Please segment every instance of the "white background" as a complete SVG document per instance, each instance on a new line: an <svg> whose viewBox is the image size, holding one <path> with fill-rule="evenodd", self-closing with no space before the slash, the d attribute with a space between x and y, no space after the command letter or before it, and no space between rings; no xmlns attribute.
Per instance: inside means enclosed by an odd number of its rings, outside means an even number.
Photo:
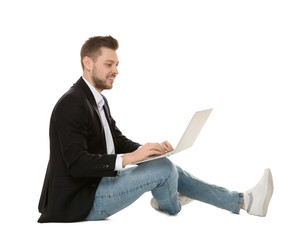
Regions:
<svg viewBox="0 0 301 240"><path fill-rule="evenodd" d="M300 1L256 1L153 1L88 1L30 1L13 0L0 2L1 42L0 46L1 60L1 121L1 192L0 203L1 239L29 238L34 239L163 239L221 239L259 239L276 237L290 239L300 239L300 169L297 164L300 160L301 117L300 104L301 28ZM40 224L36 222L39 216L37 207L49 155L48 129L51 112L57 100L81 75L79 52L84 41L94 35L111 35L119 40L120 47L117 53L120 61L119 74L114 84L113 90L104 92L109 101L112 113L119 127L126 136L141 143L168 140L175 146L194 111L214 107L213 111L194 147L173 157L173 161L204 180L233 190L244 191L256 184L266 167L272 168L275 188L267 217L261 218L250 216L244 212L236 215L202 203L194 202L184 207L177 217L171 217L153 210L148 203L152 195L146 194L133 205L105 221L64 224Z"/></svg>

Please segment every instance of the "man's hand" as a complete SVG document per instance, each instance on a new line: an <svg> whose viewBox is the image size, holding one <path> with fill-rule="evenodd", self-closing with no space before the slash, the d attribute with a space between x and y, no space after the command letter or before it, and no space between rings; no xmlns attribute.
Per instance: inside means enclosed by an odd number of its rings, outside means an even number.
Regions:
<svg viewBox="0 0 301 240"><path fill-rule="evenodd" d="M160 144L163 148L164 148L165 152L169 152L173 150L173 149L172 145L167 141L165 141Z"/></svg>
<svg viewBox="0 0 301 240"><path fill-rule="evenodd" d="M148 157L153 156L160 155L170 151L174 149L173 148L171 144L167 141L164 141L164 142L160 144L158 143L148 143L139 148L135 151L130 153L127 153L122 156L123 162L123 167L124 167L129 164L136 163L137 163L143 160Z"/></svg>

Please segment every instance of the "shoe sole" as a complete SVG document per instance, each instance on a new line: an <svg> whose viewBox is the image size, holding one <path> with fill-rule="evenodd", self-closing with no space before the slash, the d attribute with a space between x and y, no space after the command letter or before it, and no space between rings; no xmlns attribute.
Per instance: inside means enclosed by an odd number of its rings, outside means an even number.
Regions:
<svg viewBox="0 0 301 240"><path fill-rule="evenodd" d="M266 196L264 200L263 207L263 215L261 216L265 217L267 214L269 203L273 193L273 188L274 188L273 184L273 180L271 170L269 169L265 169L267 175L268 173L268 182L266 192L267 192Z"/></svg>

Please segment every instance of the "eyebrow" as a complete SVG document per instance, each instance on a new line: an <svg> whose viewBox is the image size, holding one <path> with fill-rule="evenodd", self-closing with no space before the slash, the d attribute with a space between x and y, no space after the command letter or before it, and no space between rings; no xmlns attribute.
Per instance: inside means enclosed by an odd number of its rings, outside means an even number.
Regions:
<svg viewBox="0 0 301 240"><path fill-rule="evenodd" d="M115 63L115 61L111 60L106 60L105 62ZM119 63L119 61L117 61L116 65L120 64Z"/></svg>

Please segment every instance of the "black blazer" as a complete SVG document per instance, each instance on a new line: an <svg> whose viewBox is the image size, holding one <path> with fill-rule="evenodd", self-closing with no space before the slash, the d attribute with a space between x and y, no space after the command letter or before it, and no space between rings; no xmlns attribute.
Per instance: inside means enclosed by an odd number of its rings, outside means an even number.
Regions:
<svg viewBox="0 0 301 240"><path fill-rule="evenodd" d="M50 157L38 208L41 215L37 222L71 222L84 220L88 215L92 207L97 187L103 176L115 176L115 162L117 154L131 152L137 149L140 145L126 138L116 126L115 122L110 113L108 102L104 96L105 103L104 109L111 131L115 147L116 154L108 155L106 146L104 129L98 114L98 109L93 95L89 88L81 77L66 94L64 94L57 103L52 113L50 123Z"/></svg>

